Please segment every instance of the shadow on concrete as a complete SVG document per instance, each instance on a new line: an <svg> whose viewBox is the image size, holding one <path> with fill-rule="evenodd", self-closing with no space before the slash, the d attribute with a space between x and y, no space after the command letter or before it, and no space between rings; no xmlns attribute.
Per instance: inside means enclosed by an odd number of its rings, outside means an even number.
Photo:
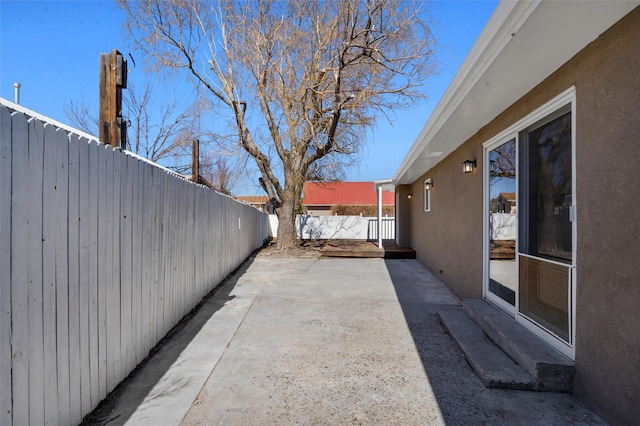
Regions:
<svg viewBox="0 0 640 426"><path fill-rule="evenodd" d="M248 269L255 260L257 250L203 298L200 303L169 331L155 347L151 349L149 354L98 406L95 410L85 417L82 425L107 425L112 426L125 424L155 386L175 362L184 350L192 341L211 317L235 297L230 295L240 278Z"/></svg>
<svg viewBox="0 0 640 426"><path fill-rule="evenodd" d="M449 425L474 424L519 425L580 424L596 425L605 424L599 417L589 410L573 394L486 388L467 362L462 352L451 337L445 333L436 312L448 310L461 310L461 303L438 278L415 260L384 260L417 351L445 423Z"/></svg>
<svg viewBox="0 0 640 426"><path fill-rule="evenodd" d="M475 378L453 342L440 325L437 315L438 311L461 310L461 301L456 297L430 272L415 260L384 260L417 351L446 424L460 424L465 418L461 404L464 400L459 398L468 390L468 383L470 379L475 387L472 392L480 392L483 388Z"/></svg>

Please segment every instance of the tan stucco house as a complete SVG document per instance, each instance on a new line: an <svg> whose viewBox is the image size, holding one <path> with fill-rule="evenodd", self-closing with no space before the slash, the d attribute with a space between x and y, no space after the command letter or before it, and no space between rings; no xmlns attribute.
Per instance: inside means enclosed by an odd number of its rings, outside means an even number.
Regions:
<svg viewBox="0 0 640 426"><path fill-rule="evenodd" d="M574 364L573 392L612 424L634 424L640 419L640 217L637 213L640 205L640 9L638 1L530 1L522 2L502 1L392 179L383 183L396 187L397 243L415 248L418 259L462 299L483 299L540 338L539 345L549 345ZM491 200L513 192L514 206L499 212ZM471 172L463 172L464 162Z"/></svg>

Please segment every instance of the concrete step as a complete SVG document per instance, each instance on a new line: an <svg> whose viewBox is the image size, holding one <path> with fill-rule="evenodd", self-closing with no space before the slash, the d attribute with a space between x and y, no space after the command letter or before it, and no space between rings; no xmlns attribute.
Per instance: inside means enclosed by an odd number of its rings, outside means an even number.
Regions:
<svg viewBox="0 0 640 426"><path fill-rule="evenodd" d="M464 353L467 360L486 387L521 390L535 390L536 386L534 378L498 348L470 318L464 311L443 311L438 313L442 324L445 329L457 343Z"/></svg>
<svg viewBox="0 0 640 426"><path fill-rule="evenodd" d="M499 348L533 377L536 383L536 389L540 391L573 392L574 363L559 352L536 336L512 318L483 300L477 299L464 299L463 304L463 310Z"/></svg>

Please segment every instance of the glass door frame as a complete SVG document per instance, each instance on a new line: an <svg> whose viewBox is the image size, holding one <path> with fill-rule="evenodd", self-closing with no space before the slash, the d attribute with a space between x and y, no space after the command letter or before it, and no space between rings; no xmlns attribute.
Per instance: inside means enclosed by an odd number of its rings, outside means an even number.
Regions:
<svg viewBox="0 0 640 426"><path fill-rule="evenodd" d="M575 87L571 87L547 103L501 132L483 144L483 298L512 317L517 321L550 345L569 358L575 361L577 270L576 266L577 242L577 222L576 171L576 100ZM490 152L501 145L514 139L516 143L516 171L518 170L520 133L536 123L541 121L570 104L571 116L572 201L571 211L572 233L572 261L569 266L570 272L569 319L570 323L569 342L562 340L549 330L527 317L519 313L519 288L516 292L515 307L511 305L489 291L490 252L489 245L490 240L489 229L490 165ZM520 205L519 176L516 172L516 207ZM516 229L516 270L519 271L518 259L521 253L518 249L518 229ZM519 221L520 211L518 210L517 220Z"/></svg>
<svg viewBox="0 0 640 426"><path fill-rule="evenodd" d="M483 145L483 254L483 298L496 306L515 319L518 309L519 298L517 285L515 291L515 303L512 305L489 290L490 280L490 249L489 249L491 238L489 230L490 190L490 175L491 171L490 162L490 152L499 147L513 140L515 141L515 150L516 173L515 181L516 207L519 203L518 196L518 134L514 132L503 132ZM517 283L518 259L516 255L515 257L516 285ZM516 251L517 253L518 227L516 223Z"/></svg>

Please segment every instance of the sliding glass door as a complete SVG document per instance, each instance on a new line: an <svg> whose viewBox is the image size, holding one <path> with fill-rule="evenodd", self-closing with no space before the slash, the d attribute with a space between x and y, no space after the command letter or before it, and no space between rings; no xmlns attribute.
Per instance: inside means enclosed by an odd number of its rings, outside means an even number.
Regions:
<svg viewBox="0 0 640 426"><path fill-rule="evenodd" d="M574 115L575 91L571 89L484 144L484 283L483 292L485 299L505 311L544 340L572 359L575 354L575 303L576 281L575 251L576 229L574 164L575 160L575 119Z"/></svg>

